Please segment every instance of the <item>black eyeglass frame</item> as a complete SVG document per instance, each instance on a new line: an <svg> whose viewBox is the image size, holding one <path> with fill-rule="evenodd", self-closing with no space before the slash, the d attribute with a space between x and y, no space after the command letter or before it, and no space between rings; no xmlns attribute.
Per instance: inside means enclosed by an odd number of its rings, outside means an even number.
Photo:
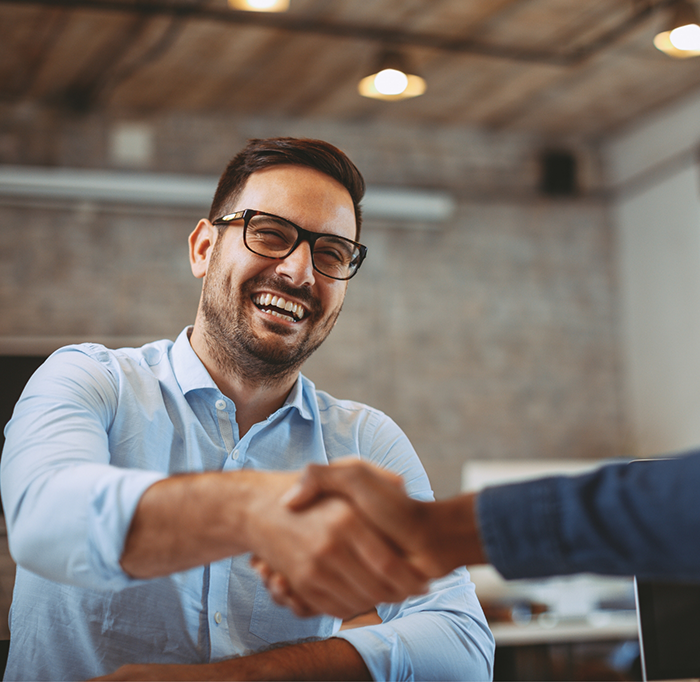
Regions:
<svg viewBox="0 0 700 682"><path fill-rule="evenodd" d="M274 260L287 258L299 245L303 240L310 244L313 269L320 274L331 279L342 281L346 281L352 278L358 271L367 254L368 248L360 243L332 233L323 233L311 231L301 227L289 220L277 215L253 209L246 209L216 218L211 224L217 226L228 226L232 221L243 220L243 241L247 249L258 256ZM246 238L249 222L256 215L268 216L284 222L295 228L298 236L286 254L279 256L272 256L260 253L250 247ZM355 260L357 266L348 277L334 277L318 269L314 259L314 249L316 241L320 238L329 236L350 244L359 251Z"/></svg>

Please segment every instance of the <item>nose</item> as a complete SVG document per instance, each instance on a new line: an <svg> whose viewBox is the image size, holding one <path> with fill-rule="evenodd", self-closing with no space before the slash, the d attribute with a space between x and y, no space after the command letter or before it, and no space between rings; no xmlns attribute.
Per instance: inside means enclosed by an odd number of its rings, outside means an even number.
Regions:
<svg viewBox="0 0 700 682"><path fill-rule="evenodd" d="M313 285L315 281L315 272L313 268L312 253L310 244L306 241L301 241L293 252L278 263L276 270L279 274L288 278L292 284L296 286Z"/></svg>

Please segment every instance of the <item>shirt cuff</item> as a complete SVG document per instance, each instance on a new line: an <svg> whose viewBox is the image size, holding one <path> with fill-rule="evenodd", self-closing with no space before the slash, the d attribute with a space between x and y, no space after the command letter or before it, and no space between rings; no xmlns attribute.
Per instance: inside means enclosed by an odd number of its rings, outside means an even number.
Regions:
<svg viewBox="0 0 700 682"><path fill-rule="evenodd" d="M490 563L507 579L540 577L565 572L560 523L561 512L558 493L559 476L483 489L477 498L477 520L483 545Z"/></svg>
<svg viewBox="0 0 700 682"><path fill-rule="evenodd" d="M96 483L90 503L91 514L89 518L88 553L89 570L93 572L94 577L90 576L90 582L96 579L101 589L119 589L144 582L133 578L123 571L120 562L129 529L137 506L146 489L158 481L167 478L165 474L156 472L112 469L104 478Z"/></svg>

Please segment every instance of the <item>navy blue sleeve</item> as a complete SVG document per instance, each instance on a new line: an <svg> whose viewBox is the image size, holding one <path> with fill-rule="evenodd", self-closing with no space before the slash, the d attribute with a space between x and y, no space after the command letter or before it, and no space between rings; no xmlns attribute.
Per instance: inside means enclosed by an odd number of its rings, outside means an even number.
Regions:
<svg viewBox="0 0 700 682"><path fill-rule="evenodd" d="M590 572L608 575L636 575L643 579L700 581L700 451L676 458L608 464L591 473L573 477L554 477L484 489L477 499L478 522L488 559L505 578L511 579Z"/></svg>

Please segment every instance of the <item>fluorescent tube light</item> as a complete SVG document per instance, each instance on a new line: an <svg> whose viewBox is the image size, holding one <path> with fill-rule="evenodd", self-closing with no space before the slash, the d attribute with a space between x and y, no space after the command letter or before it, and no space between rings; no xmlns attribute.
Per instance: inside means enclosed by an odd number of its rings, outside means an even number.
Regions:
<svg viewBox="0 0 700 682"><path fill-rule="evenodd" d="M59 168L43 168L20 166L0 166L0 196L47 198L69 200L86 200L159 206L184 207L209 210L219 178L212 176L188 176L184 175ZM455 202L449 193L408 188L369 186L362 202L363 215L368 218L417 222L438 222L446 220L454 212Z"/></svg>

